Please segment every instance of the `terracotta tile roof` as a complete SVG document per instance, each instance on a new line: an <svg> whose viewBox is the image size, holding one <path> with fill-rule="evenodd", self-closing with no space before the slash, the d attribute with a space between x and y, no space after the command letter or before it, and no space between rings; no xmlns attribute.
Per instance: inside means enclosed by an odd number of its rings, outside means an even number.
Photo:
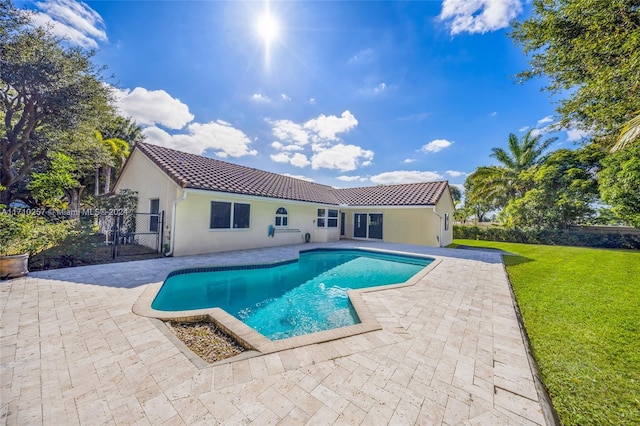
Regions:
<svg viewBox="0 0 640 426"><path fill-rule="evenodd" d="M265 197L332 204L338 204L336 197L331 191L331 187L222 161L146 143L139 143L135 146L146 155L179 185L184 188L191 188Z"/></svg>
<svg viewBox="0 0 640 426"><path fill-rule="evenodd" d="M447 186L447 182L432 182L413 184L337 189L327 186L273 173L171 149L146 143L137 143L135 149L139 149L181 187L248 195L336 205L343 204L356 206L411 205L435 205Z"/></svg>
<svg viewBox="0 0 640 426"><path fill-rule="evenodd" d="M405 184L339 189L334 191L341 204L346 204L350 206L392 206L425 205L435 205L449 185L445 181L431 182Z"/></svg>

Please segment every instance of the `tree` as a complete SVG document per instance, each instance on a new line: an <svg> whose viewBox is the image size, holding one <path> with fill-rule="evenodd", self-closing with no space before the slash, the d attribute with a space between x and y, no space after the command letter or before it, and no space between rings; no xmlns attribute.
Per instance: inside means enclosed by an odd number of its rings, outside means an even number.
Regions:
<svg viewBox="0 0 640 426"><path fill-rule="evenodd" d="M460 189L456 186L454 186L450 185L449 187L454 205L456 206L458 205L462 198L462 193Z"/></svg>
<svg viewBox="0 0 640 426"><path fill-rule="evenodd" d="M613 136L624 122L632 118L634 111L640 110L640 14L637 0L534 0L532 16L521 22L515 22L510 37L523 47L524 52L530 55L530 69L518 74L522 79L527 80L536 77L547 77L549 82L545 89L554 94L567 96L559 101L557 111L560 115L560 125L565 128L575 126L602 136Z"/></svg>
<svg viewBox="0 0 640 426"><path fill-rule="evenodd" d="M529 188L521 197L511 200L500 214L500 220L509 227L529 227L539 229L565 229L571 226L585 223L594 215L595 211L593 206L598 196L598 184L595 178L598 163L605 153L594 147L586 147L579 150L560 149L550 154L543 163L536 167L523 172L520 178L526 181Z"/></svg>
<svg viewBox="0 0 640 426"><path fill-rule="evenodd" d="M109 154L108 159L96 168L95 181L95 195L99 195L99 172L101 167L104 171L105 175L104 193L110 192L111 172L114 166L119 170L124 163L124 161L130 154L129 145L126 141L116 137L105 139L99 131L95 131L95 137L100 145L104 146Z"/></svg>
<svg viewBox="0 0 640 426"><path fill-rule="evenodd" d="M603 201L611 205L613 212L620 218L635 227L640 229L640 144L637 143L628 147L606 157L602 162L603 169L599 172L600 188L600 193Z"/></svg>
<svg viewBox="0 0 640 426"><path fill-rule="evenodd" d="M2 156L0 171L0 184L5 188L0 194L0 203L8 205L12 200L24 198L29 195L19 191L34 168L46 161L49 153L61 150L63 145L69 142L69 135L88 127L97 128L106 114L113 114L110 90L101 80L100 71L91 62L93 53L66 46L46 28L31 26L28 13L15 8L8 0L3 0L0 4L2 15L0 22L0 103L4 117L0 133L0 152Z"/></svg>
<svg viewBox="0 0 640 426"><path fill-rule="evenodd" d="M131 148L137 141L143 141L146 137L142 132L142 128L130 117L115 116L116 117L108 121L98 129L105 139L116 138L126 141Z"/></svg>
<svg viewBox="0 0 640 426"><path fill-rule="evenodd" d="M543 154L547 149L557 138L550 138L543 141L541 135L533 135L532 129L520 139L514 134L510 134L508 140L508 151L501 148L493 147L491 156L497 159L501 165L497 166L480 167L468 177L465 183L466 195L472 205L481 205L491 210L505 207L509 202L525 193L528 188L525 181L520 178L521 174L538 165L544 158Z"/></svg>
<svg viewBox="0 0 640 426"><path fill-rule="evenodd" d="M80 184L76 178L77 167L72 158L67 155L60 153L54 153L51 157L50 165L45 172L33 172L28 187L31 194L36 200L39 205L52 208L63 208L66 204L64 200L65 196L68 198L69 202L73 202L74 198L72 194L74 189L80 187ZM76 206L68 206L74 208Z"/></svg>
<svg viewBox="0 0 640 426"><path fill-rule="evenodd" d="M465 203L464 208L469 216L475 216L476 221L482 222L486 213L498 209L500 204L502 204L502 198L500 193L492 191L492 185L494 178L499 179L500 175L497 171L489 170L485 167L479 167L475 172L468 176L465 182Z"/></svg>

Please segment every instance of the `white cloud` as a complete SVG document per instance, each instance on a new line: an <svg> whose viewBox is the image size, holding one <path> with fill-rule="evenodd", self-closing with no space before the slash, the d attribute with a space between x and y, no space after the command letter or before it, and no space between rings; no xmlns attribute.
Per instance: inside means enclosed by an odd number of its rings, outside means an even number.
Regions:
<svg viewBox="0 0 640 426"><path fill-rule="evenodd" d="M519 131L520 132L525 132L531 127L529 126L524 126L520 128Z"/></svg>
<svg viewBox="0 0 640 426"><path fill-rule="evenodd" d="M301 153L294 153L290 158L289 163L296 167L302 168L310 164L310 162L307 157L307 156Z"/></svg>
<svg viewBox="0 0 640 426"><path fill-rule="evenodd" d="M496 117L498 114L499 113L495 111L491 113L490 112L490 117Z"/></svg>
<svg viewBox="0 0 640 426"><path fill-rule="evenodd" d="M85 48L98 48L98 41L107 41L107 37L104 22L101 16L85 3L71 0L46 0L44 1L35 3L35 7L39 10L32 15L32 22L37 26L42 26L51 25L51 30L54 35L64 38L70 43Z"/></svg>
<svg viewBox="0 0 640 426"><path fill-rule="evenodd" d="M270 98L260 93L255 93L251 96L251 100L255 102L262 103L269 103L271 102Z"/></svg>
<svg viewBox="0 0 640 426"><path fill-rule="evenodd" d="M298 145L293 144L287 145L285 145L278 141L275 141L271 143L271 147L279 151L300 151L304 149L304 148Z"/></svg>
<svg viewBox="0 0 640 426"><path fill-rule="evenodd" d="M309 100L309 104L315 105L317 102L315 98L310 98Z"/></svg>
<svg viewBox="0 0 640 426"><path fill-rule="evenodd" d="M190 122L194 119L194 115L189 112L188 106L176 98L171 97L168 93L163 90L148 90L137 86L132 92L128 89L122 90L114 88L114 93L118 109L126 116L130 116L138 122L138 124L154 126L158 124L171 129L180 129Z"/></svg>
<svg viewBox="0 0 640 426"><path fill-rule="evenodd" d="M333 115L321 115L308 121L303 124L299 124L289 120L281 120L270 122L273 134L279 139L271 143L271 147L280 152L271 155L271 159L276 162L289 163L297 167L303 167L311 165L313 169L323 168L336 169L344 171L350 171L362 166L370 165L373 158L373 152L354 145L343 144L338 135L349 131L358 124L356 118L347 110L342 113L340 117ZM301 152L291 153L293 151L303 151L308 148L310 141L310 151L307 156Z"/></svg>
<svg viewBox="0 0 640 426"><path fill-rule="evenodd" d="M222 158L233 157L240 157L248 155L256 155L257 151L250 148L251 140L240 130L235 128L230 124L221 120L216 121L203 124L199 123L192 123L187 128L188 133L184 133L172 135L157 127L150 127L143 129L143 133L147 136L147 142L175 149L200 155L207 150L213 150L217 156Z"/></svg>
<svg viewBox="0 0 640 426"><path fill-rule="evenodd" d="M450 176L456 178L454 177L466 176L469 174L464 172L459 171L447 170L445 173Z"/></svg>
<svg viewBox="0 0 640 426"><path fill-rule="evenodd" d="M291 101L291 97L290 97L284 93L281 93L281 97L283 101Z"/></svg>
<svg viewBox="0 0 640 426"><path fill-rule="evenodd" d="M532 129L531 132L531 136L534 137L540 136L554 131L554 130L551 125L547 126Z"/></svg>
<svg viewBox="0 0 640 426"><path fill-rule="evenodd" d="M454 142L449 141L444 139L436 139L422 146L420 150L426 153L432 152L430 153L435 153L440 151L451 146Z"/></svg>
<svg viewBox="0 0 640 426"><path fill-rule="evenodd" d="M324 168L333 169L337 169L341 171L351 171L361 166L365 166L371 164L374 154L373 152L354 145L347 145L340 143L339 144L326 148L315 147L316 152L311 159L311 164L313 169Z"/></svg>
<svg viewBox="0 0 640 426"><path fill-rule="evenodd" d="M296 175L285 173L284 173L281 175L303 180L310 182L315 182L315 180L309 177L302 175Z"/></svg>
<svg viewBox="0 0 640 426"><path fill-rule="evenodd" d="M578 141L583 139L584 138L589 137L593 134L591 132L574 128L572 128L567 130L567 141L572 142Z"/></svg>
<svg viewBox="0 0 640 426"><path fill-rule="evenodd" d="M342 113L341 118L334 115L326 116L322 114L316 118L308 121L304 124L304 128L316 134L311 137L315 140L319 140L334 141L338 139L336 134L347 132L356 126L358 123L357 119L347 110Z"/></svg>
<svg viewBox="0 0 640 426"><path fill-rule="evenodd" d="M373 183L389 185L396 184L419 183L441 180L444 177L436 172L432 171L394 171L390 172L385 172L371 177L370 179Z"/></svg>
<svg viewBox="0 0 640 426"><path fill-rule="evenodd" d="M338 180L346 182L364 182L368 180L366 177L356 176L350 176L342 175L335 178Z"/></svg>
<svg viewBox="0 0 640 426"><path fill-rule="evenodd" d="M271 123L274 136L281 140L303 146L309 143L309 133L304 129L302 125L293 122L289 120L279 120Z"/></svg>
<svg viewBox="0 0 640 426"><path fill-rule="evenodd" d="M443 0L441 13L438 18L443 21L447 21L450 25L451 34L454 35L465 32L472 33L484 33L497 30L508 27L510 23L522 10L522 0Z"/></svg>
<svg viewBox="0 0 640 426"><path fill-rule="evenodd" d="M296 153L292 154L285 152L281 152L276 154L271 155L270 157L273 161L281 163L288 163L296 167L302 168L311 164L306 155L300 153Z"/></svg>
<svg viewBox="0 0 640 426"><path fill-rule="evenodd" d="M537 121L537 125L540 126L548 123L552 123L554 121L553 116L548 115Z"/></svg>
<svg viewBox="0 0 640 426"><path fill-rule="evenodd" d="M409 164L417 161L417 159L408 158L404 160L403 161L404 164Z"/></svg>

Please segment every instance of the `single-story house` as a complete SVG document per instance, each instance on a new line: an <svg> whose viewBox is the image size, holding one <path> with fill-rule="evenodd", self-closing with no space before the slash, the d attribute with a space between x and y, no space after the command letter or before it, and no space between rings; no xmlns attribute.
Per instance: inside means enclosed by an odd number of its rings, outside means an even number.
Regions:
<svg viewBox="0 0 640 426"><path fill-rule="evenodd" d="M130 189L138 193L138 212L164 213L163 244L170 254L179 256L301 243L305 241L328 242L346 238L444 247L452 242L451 218L454 211L454 205L447 181L339 189L324 185L145 143L137 143L116 182L115 191ZM157 221L146 226L158 226Z"/></svg>

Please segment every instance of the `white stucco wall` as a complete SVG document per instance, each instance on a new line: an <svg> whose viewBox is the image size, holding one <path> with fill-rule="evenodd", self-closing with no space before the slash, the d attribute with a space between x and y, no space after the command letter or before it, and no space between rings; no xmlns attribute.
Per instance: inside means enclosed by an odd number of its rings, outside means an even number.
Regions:
<svg viewBox="0 0 640 426"><path fill-rule="evenodd" d="M159 199L159 211L164 211L164 238L163 245L169 243L170 234L169 230L171 222L171 208L173 201L182 196L182 189L166 174L142 153L138 150L134 150L127 162L124 169L114 187L114 193L124 189L129 189L137 192L138 200L137 213L149 213L151 199Z"/></svg>
<svg viewBox="0 0 640 426"><path fill-rule="evenodd" d="M187 190L187 198L176 205L176 216L174 250L174 255L178 256L294 244L303 243L305 234L309 232L312 242L338 241L339 228L323 229L316 228L317 207L335 208L331 207L285 200L268 199L207 191ZM211 201L246 203L250 205L250 227L246 229L210 229ZM279 207L284 207L288 213L288 228L276 228L273 236L268 236L269 226L275 225L275 213Z"/></svg>
<svg viewBox="0 0 640 426"><path fill-rule="evenodd" d="M304 242L305 234L309 233L312 242L327 242L340 240L340 222L337 228L320 228L316 226L318 208L335 209L345 213L345 235L341 238L353 238L354 213L383 213L383 241L389 242L437 246L450 244L453 239L452 227L454 207L450 194L447 190L436 206L418 206L400 207L392 206L370 207L341 207L285 200L281 200L181 188L166 174L140 151L134 150L115 186L116 191L127 188L138 193L138 212L149 212L149 200L157 198L160 202L160 211L165 211L164 244L169 244L172 232L174 240L174 255L178 256L293 244ZM250 229L209 229L211 208L211 201L241 202L251 204ZM288 210L288 228L276 229L273 236L268 236L269 226L275 224L275 212L280 206ZM449 228L444 230L444 214L449 214ZM175 201L175 226L171 230L173 205Z"/></svg>
<svg viewBox="0 0 640 426"><path fill-rule="evenodd" d="M342 238L353 238L354 232L354 213L383 213L383 241L388 242L414 244L430 246L444 246L451 244L453 237L452 224L454 208L450 195L447 190L435 207L435 212L433 206L392 206L370 207L347 207L340 210L345 213L345 234ZM444 229L444 213L449 214L449 229Z"/></svg>

